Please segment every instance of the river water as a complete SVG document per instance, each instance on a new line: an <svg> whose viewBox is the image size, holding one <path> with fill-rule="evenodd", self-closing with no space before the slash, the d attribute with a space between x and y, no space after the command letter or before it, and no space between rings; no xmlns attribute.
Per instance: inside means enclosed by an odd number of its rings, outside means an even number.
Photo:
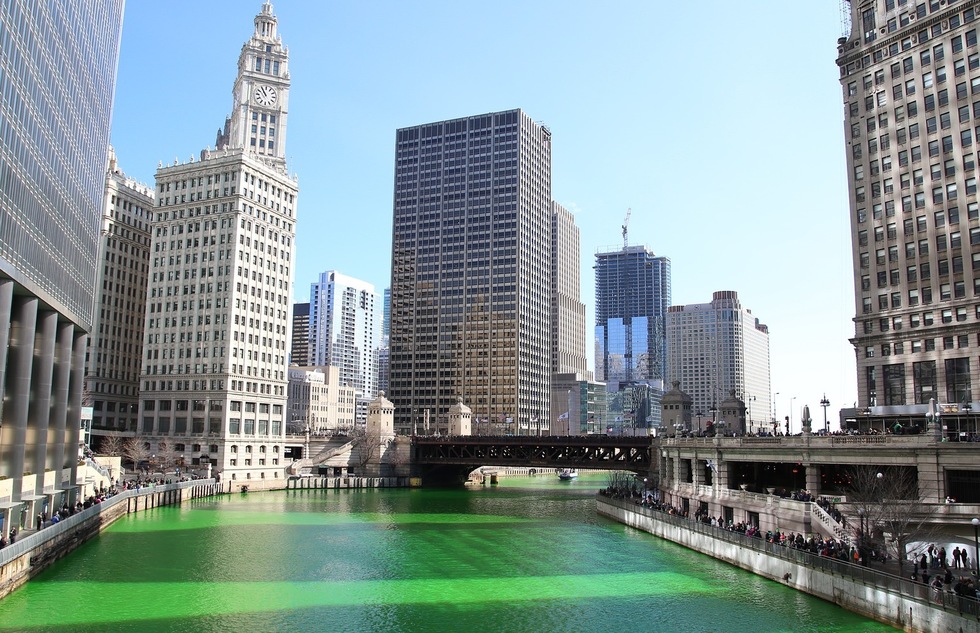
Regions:
<svg viewBox="0 0 980 633"><path fill-rule="evenodd" d="M572 482L559 482L554 475L504 479L500 486L449 490L282 491L227 495L125 517L0 603L0 631L129 632L395 631L400 632L450 631L581 632L611 631L732 632L871 632L895 630L792 590L596 515L594 491L607 484L605 475L584 475Z"/></svg>

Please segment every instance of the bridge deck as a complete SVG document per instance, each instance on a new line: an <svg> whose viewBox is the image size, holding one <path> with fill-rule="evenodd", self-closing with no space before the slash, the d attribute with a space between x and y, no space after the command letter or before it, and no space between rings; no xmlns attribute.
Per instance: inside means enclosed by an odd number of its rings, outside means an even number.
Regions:
<svg viewBox="0 0 980 633"><path fill-rule="evenodd" d="M652 437L567 436L550 437L516 436L468 436L460 437L430 436L417 436L413 438L416 463L430 465L470 465L528 466L548 468L582 468L616 470L646 471L651 467Z"/></svg>

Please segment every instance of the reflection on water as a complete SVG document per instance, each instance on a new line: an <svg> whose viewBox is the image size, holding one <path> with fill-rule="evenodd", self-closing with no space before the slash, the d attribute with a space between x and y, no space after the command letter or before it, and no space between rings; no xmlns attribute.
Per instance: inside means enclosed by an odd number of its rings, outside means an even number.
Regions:
<svg viewBox="0 0 980 633"><path fill-rule="evenodd" d="M892 629L703 556L597 516L593 492L606 484L606 476L585 474L566 483L549 473L529 478L502 478L500 486L445 490L290 491L228 495L127 517L0 603L0 631L203 631L534 631L752 631L888 631Z"/></svg>

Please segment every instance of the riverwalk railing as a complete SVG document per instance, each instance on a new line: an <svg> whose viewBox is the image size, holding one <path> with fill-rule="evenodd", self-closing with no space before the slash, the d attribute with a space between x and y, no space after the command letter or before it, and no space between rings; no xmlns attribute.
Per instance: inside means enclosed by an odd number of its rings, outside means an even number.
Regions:
<svg viewBox="0 0 980 633"><path fill-rule="evenodd" d="M615 498L598 493L597 500L631 512L635 512L655 520L760 552L793 563L812 568L833 575L841 576L871 587L899 595L905 599L923 603L968 617L980 619L980 604L978 600L946 591L937 596L935 590L929 585L846 561L826 556L821 556L783 545L769 542L762 538L750 537L743 534L643 506L631 499Z"/></svg>
<svg viewBox="0 0 980 633"><path fill-rule="evenodd" d="M15 543L11 544L0 550L0 567L33 550L44 543L72 530L89 519L121 503L127 503L135 499L138 507L140 498L214 483L214 480L194 480L183 482L143 487L120 492L64 519L55 524L30 534L20 536Z"/></svg>

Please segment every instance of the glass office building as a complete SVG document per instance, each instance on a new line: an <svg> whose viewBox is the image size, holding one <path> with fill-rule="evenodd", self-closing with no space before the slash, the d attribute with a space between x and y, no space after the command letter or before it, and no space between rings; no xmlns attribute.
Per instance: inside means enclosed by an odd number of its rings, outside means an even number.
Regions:
<svg viewBox="0 0 980 633"><path fill-rule="evenodd" d="M4 532L23 518L23 525L30 525L37 511L74 496L87 333L92 325L101 209L123 9L123 0L40 2L32 0L1 0L0 5L0 357L2 416L0 420L0 524Z"/></svg>
<svg viewBox="0 0 980 633"><path fill-rule="evenodd" d="M614 426L620 425L629 428L645 428L659 425L659 397L663 394L667 368L667 353L665 329L666 311L671 302L670 261L667 257L658 257L644 246L625 246L621 249L597 253L595 269L596 314L595 338L596 380L606 383L610 394L619 393L624 387L635 384L647 385L653 388L640 390L654 400L634 406L622 402L634 402L636 398L610 398L609 417Z"/></svg>

